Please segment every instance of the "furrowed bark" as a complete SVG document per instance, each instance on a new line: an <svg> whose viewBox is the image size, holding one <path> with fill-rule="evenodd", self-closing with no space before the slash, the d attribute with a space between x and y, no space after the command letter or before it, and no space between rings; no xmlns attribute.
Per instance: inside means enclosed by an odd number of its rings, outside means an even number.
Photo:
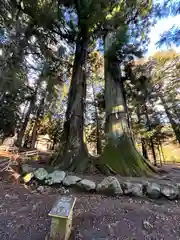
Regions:
<svg viewBox="0 0 180 240"><path fill-rule="evenodd" d="M101 158L101 162L107 164L111 169L124 176L133 176L152 175L155 170L140 154L137 150L134 143L129 126L128 122L128 118L127 107L125 99L125 94L120 69L119 62L115 60L111 60L106 57L105 60L105 96L106 118L106 126L107 144L105 148ZM111 35L108 34L105 40L105 55L112 42ZM112 63L113 65L113 73L112 70Z"/></svg>
<svg viewBox="0 0 180 240"><path fill-rule="evenodd" d="M87 36L87 32L85 30L80 33L78 40L77 38L76 47L75 58L73 67L73 71L69 93L68 100L66 115L66 120L64 124L64 132L62 138L62 148L60 148L58 156L54 163L55 164L60 163L62 167L71 171L84 172L88 167L89 160L88 157L88 153L86 144L84 140L84 130L83 132L84 122L85 101L86 95L86 67L85 65L87 57L88 40Z"/></svg>

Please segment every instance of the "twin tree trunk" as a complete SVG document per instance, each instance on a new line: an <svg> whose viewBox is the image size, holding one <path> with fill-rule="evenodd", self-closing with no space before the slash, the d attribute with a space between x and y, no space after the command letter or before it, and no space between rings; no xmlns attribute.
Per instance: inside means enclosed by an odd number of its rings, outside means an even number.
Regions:
<svg viewBox="0 0 180 240"><path fill-rule="evenodd" d="M124 176L132 176L153 175L154 169L140 154L137 150L134 143L129 126L128 121L128 114L123 85L119 63L118 61L108 59L107 55L108 51L112 44L112 39L110 34L107 34L105 41L105 97L106 119L106 126L107 144L101 157L101 162L106 164L113 170L118 173Z"/></svg>
<svg viewBox="0 0 180 240"><path fill-rule="evenodd" d="M66 115L66 120L64 124L64 131L61 142L62 147L60 147L60 152L55 162L57 165L59 162L62 167L70 171L83 172L87 169L89 161L88 156L88 152L87 147L84 141L84 130L83 132L84 124L85 101L86 99L86 66L85 66L87 58L88 40L86 31L81 31L76 43L76 48L75 57L71 82L69 93L68 100Z"/></svg>
<svg viewBox="0 0 180 240"><path fill-rule="evenodd" d="M105 58L105 99L107 123L107 132L108 142L101 156L102 164L104 164L114 171L122 175L132 176L151 175L154 170L151 166L138 152L132 139L131 132L128 124L127 109L121 76L119 64L115 62L110 62ZM76 42L76 50L71 83L66 114L66 120L64 124L64 131L63 138L61 142L62 146L60 149L59 154L55 162L70 171L84 172L87 168L89 163L87 147L83 139L84 117L85 106L86 86L85 66L87 55L88 39L82 35ZM115 75L113 75L110 69L111 64L115 65ZM110 40L107 36L105 45L105 49L107 49L107 42Z"/></svg>

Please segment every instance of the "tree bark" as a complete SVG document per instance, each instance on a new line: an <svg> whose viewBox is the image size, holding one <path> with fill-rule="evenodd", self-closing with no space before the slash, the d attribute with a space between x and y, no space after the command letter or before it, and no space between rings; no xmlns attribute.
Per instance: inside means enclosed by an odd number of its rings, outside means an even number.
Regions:
<svg viewBox="0 0 180 240"><path fill-rule="evenodd" d="M33 127L32 132L30 143L30 148L33 149L35 148L35 145L37 137L37 131L38 121L39 120L35 119Z"/></svg>
<svg viewBox="0 0 180 240"><path fill-rule="evenodd" d="M129 126L128 121L127 106L124 98L125 94L123 85L119 63L116 59L109 59L106 54L113 41L110 34L108 34L105 39L105 104L106 110L107 144L104 149L101 159L102 163L107 164L111 169L124 176L133 176L152 175L155 170L140 154L137 150L134 143ZM111 69L113 65L113 70Z"/></svg>
<svg viewBox="0 0 180 240"><path fill-rule="evenodd" d="M160 143L160 147L162 155L163 161L164 165L165 163L165 158L162 145L161 140Z"/></svg>
<svg viewBox="0 0 180 240"><path fill-rule="evenodd" d="M146 140L143 138L141 138L142 152L144 158L148 160L149 160L147 148Z"/></svg>
<svg viewBox="0 0 180 240"><path fill-rule="evenodd" d="M43 115L42 113L45 100L44 96L41 100L37 110L36 115L35 121L32 132L31 141L31 148L34 149L35 147L36 142L37 138L37 132L39 128L41 114Z"/></svg>
<svg viewBox="0 0 180 240"><path fill-rule="evenodd" d="M25 131L24 142L23 147L26 148L30 148L30 140L29 142L30 138L30 134L32 130L33 126L33 123L32 118L29 123L29 126L26 132Z"/></svg>
<svg viewBox="0 0 180 240"><path fill-rule="evenodd" d="M22 141L26 131L27 127L30 117L31 113L34 111L35 107L36 99L38 90L40 86L42 78L40 77L42 76L40 76L37 81L36 86L34 92L31 97L30 102L30 104L25 116L24 120L20 129L18 136L17 144L20 148L22 145Z"/></svg>
<svg viewBox="0 0 180 240"><path fill-rule="evenodd" d="M17 49L14 49L14 51L9 63L11 68L16 70L16 73L21 67L21 63L23 62L24 52L24 51L28 44L28 40L29 40L33 33L34 25L34 21L33 21L29 23L24 33L24 38L20 40ZM24 121L21 127L20 131L18 135L17 144L20 148L22 144L22 140L29 120L30 113L31 114L34 102L34 96L32 96L32 100L30 101L30 105L25 117ZM14 76L11 77L14 78Z"/></svg>
<svg viewBox="0 0 180 240"><path fill-rule="evenodd" d="M89 160L88 157L88 153L86 144L84 140L84 130L83 132L84 122L85 101L86 95L86 67L85 65L87 57L88 40L87 35L87 30L82 31L82 29L76 43L76 47L75 58L73 67L73 71L69 93L68 100L66 115L66 119L64 125L64 129L61 144L64 145L60 148L58 156L54 163L56 164L60 164L63 168L78 172L83 172L87 169Z"/></svg>
<svg viewBox="0 0 180 240"><path fill-rule="evenodd" d="M161 152L160 145L158 145L158 150L160 163L161 167L163 165L162 162Z"/></svg>
<svg viewBox="0 0 180 240"><path fill-rule="evenodd" d="M150 137L150 144L152 152L153 159L154 161L154 165L157 166L156 152L155 149L154 142L152 137Z"/></svg>
<svg viewBox="0 0 180 240"><path fill-rule="evenodd" d="M101 137L100 134L100 126L98 112L96 111L98 111L97 107L95 107L96 121L96 140L97 138L96 142L97 140L96 145L97 151L97 155L101 155L102 151Z"/></svg>
<svg viewBox="0 0 180 240"><path fill-rule="evenodd" d="M154 165L157 166L156 152L155 149L153 138L153 136L150 136L149 140L151 149L152 150L152 154L154 162ZM148 113L148 109L145 101L144 104L144 109L146 120L146 124L148 128L148 131L152 131L151 121L150 121Z"/></svg>
<svg viewBox="0 0 180 240"><path fill-rule="evenodd" d="M148 160L149 160L147 148L147 140L145 138L141 137L141 144L143 157ZM137 109L136 114L137 112L138 124L142 123L141 122L141 117L140 108L138 104L136 111Z"/></svg>
<svg viewBox="0 0 180 240"><path fill-rule="evenodd" d="M92 86L93 94L95 111L96 125L96 143L97 155L101 155L102 151L101 137L100 134L100 124L98 112L98 109L95 97L95 92L94 85L92 82Z"/></svg>
<svg viewBox="0 0 180 240"><path fill-rule="evenodd" d="M33 111L35 106L36 96L33 94L32 98L31 98L29 107L26 114L22 125L18 135L17 145L20 147L22 146L22 141L25 134L26 129L29 121L30 115Z"/></svg>

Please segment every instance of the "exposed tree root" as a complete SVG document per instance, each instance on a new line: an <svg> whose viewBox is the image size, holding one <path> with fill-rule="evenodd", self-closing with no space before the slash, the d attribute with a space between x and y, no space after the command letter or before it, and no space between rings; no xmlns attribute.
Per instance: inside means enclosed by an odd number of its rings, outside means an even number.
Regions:
<svg viewBox="0 0 180 240"><path fill-rule="evenodd" d="M110 140L105 148L103 153L101 157L101 163L107 164L112 170L116 172L122 176L153 176L158 172L156 168L155 168L147 161L143 158L132 143L131 139L124 135L119 139L114 140Z"/></svg>

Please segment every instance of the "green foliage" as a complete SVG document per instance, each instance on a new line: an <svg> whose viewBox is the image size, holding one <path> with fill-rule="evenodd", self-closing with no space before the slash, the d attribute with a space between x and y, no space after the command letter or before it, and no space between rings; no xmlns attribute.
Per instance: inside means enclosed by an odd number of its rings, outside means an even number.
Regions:
<svg viewBox="0 0 180 240"><path fill-rule="evenodd" d="M93 97L87 98L80 96L82 101L77 108L86 103L87 107L85 131L87 142L97 142L98 137L102 140L104 136L105 107L104 94L104 54L110 63L117 63L124 67L124 73L119 69L125 88L126 97L132 119L133 130L138 139L144 138L148 143L152 138L156 145L171 135L165 129L164 110L157 110L154 103L158 103L158 91L164 94L167 107L177 130L179 126L178 120L180 116L179 104L179 93L177 94L179 87L179 56L173 51L156 53L152 58L140 65L134 64L134 57L141 57L147 47L149 27L154 23L152 16L154 9L153 1L140 1L128 0L124 1L94 0L63 1L37 0L33 1L25 0L0 1L1 6L0 13L0 48L2 52L0 59L0 132L3 136L15 131L15 128L22 128L27 116L26 133L30 135L28 127L32 121L37 121L37 134L48 134L55 144L59 143L64 124L67 99L73 97L68 93L70 84L76 89L76 85L69 80L76 69L75 47L77 42L87 40L87 57L85 53L85 63L82 67L87 72L83 83L87 85L87 90L93 87ZM109 45L103 54L97 51L97 40L103 40L109 37ZM72 101L72 112L68 113L71 119L72 114L76 115L76 101ZM137 121L136 110L140 108L140 119ZM132 159L136 158L140 159L133 150ZM22 111L23 105L27 105L24 114ZM122 142L123 148L127 144ZM169 68L174 69L169 73ZM167 1L167 7L171 6ZM117 70L113 74L118 75ZM146 103L147 109L143 108ZM170 79L167 82L167 75ZM118 169L119 164L117 160Z"/></svg>
<svg viewBox="0 0 180 240"><path fill-rule="evenodd" d="M155 53L152 57L147 60L137 62L133 69L135 76L136 81L133 82L133 85L127 83L128 102L132 107L130 108L132 123L133 121L133 130L137 138L145 140L150 149L151 147L151 142L152 138L156 147L162 142L166 141L173 136L172 128L170 131L169 126L167 122L169 121L177 138L179 132L178 128L179 97L177 97L177 90L179 87L178 81L179 75L179 71L176 67L176 63L179 61L179 57L177 53L173 50L169 50ZM142 84L142 78L149 84ZM177 100L178 103L174 105ZM161 101L163 97L163 103ZM147 92L149 94L144 94ZM135 113L137 115L135 118Z"/></svg>
<svg viewBox="0 0 180 240"><path fill-rule="evenodd" d="M154 59L158 64L162 66L169 61L170 61L174 60L177 56L178 58L178 55L176 51L172 49L171 49L167 51L160 51L155 53L152 57L152 59Z"/></svg>
<svg viewBox="0 0 180 240"><path fill-rule="evenodd" d="M180 7L179 9L180 3L180 1L178 0L173 1L165 0L161 2L163 3L157 3L155 12L155 16L159 18L164 18L170 16L175 16L179 14L180 12ZM172 28L162 34L161 39L157 42L157 46L161 46L165 44L171 46L174 44L179 47L180 43L180 29L178 25L174 25Z"/></svg>

